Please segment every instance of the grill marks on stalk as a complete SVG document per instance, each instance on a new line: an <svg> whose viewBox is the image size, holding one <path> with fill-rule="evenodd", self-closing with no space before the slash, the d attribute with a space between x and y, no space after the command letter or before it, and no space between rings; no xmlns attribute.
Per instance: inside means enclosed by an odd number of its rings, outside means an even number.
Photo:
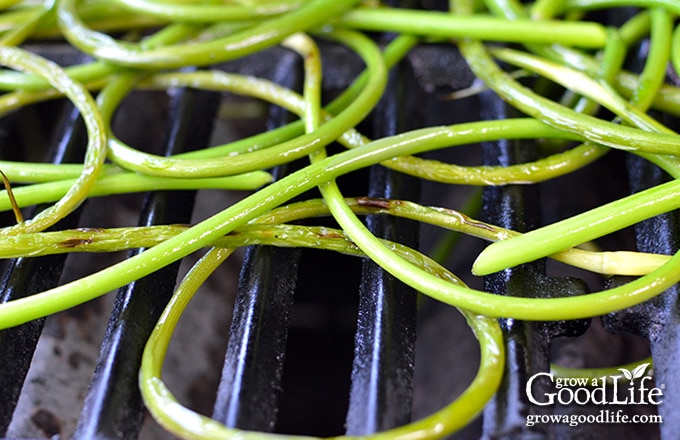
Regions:
<svg viewBox="0 0 680 440"><path fill-rule="evenodd" d="M361 206L365 206L369 207L389 210L393 205L399 203L397 200L391 200L382 198L370 197L357 197L357 203Z"/></svg>
<svg viewBox="0 0 680 440"><path fill-rule="evenodd" d="M58 246L66 248L73 249L86 246L93 243L97 240L97 233L104 232L105 230L101 228L78 228L77 231L80 232L93 234L89 237L83 238L79 237L67 239L59 243L58 242Z"/></svg>
<svg viewBox="0 0 680 440"><path fill-rule="evenodd" d="M90 238L86 239L78 238L74 238L72 239L66 240L60 243L59 242L59 246L67 248L71 248L71 249L83 246L89 244L91 244L94 240Z"/></svg>

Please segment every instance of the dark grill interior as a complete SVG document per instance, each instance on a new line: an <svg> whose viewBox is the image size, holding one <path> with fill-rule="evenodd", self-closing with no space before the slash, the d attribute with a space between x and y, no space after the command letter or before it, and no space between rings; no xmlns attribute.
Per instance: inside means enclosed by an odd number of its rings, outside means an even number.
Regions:
<svg viewBox="0 0 680 440"><path fill-rule="evenodd" d="M449 307L422 298L370 262L322 251L252 246L244 253L242 267L232 260L225 269L239 273L238 289L227 274L187 318L204 321L205 335L195 334L174 353L179 387L193 407L230 426L251 430L324 436L369 434L424 416L451 401L469 383L479 360L475 342L461 317ZM680 421L674 411L680 390L675 371L680 354L676 288L653 301L600 319L542 323L503 320L507 353L506 375L500 391L482 415L452 438L679 438ZM42 437L92 439L166 438L146 415L136 383L142 349L175 284L180 265L175 264L99 300L52 317L0 332L0 435L16 438ZM639 360L650 352L654 358L656 383L665 385L662 425L558 425L524 426L525 414L550 410L529 405L523 388L528 376L549 370L550 361L576 365L606 366ZM374 139L417 127L513 116L511 110L489 91L460 100L442 99L447 93L469 87L474 79L453 45L429 45L416 48L392 74L386 95L360 130ZM234 96L180 89L171 93L137 92L122 106L115 123L116 134L157 153L171 154L225 140L218 136L240 136L251 130L282 125L291 117L279 108L267 108L264 117L222 116L230 109L262 111L263 107ZM657 169L615 152L578 173L538 185L485 188L481 219L522 232L652 185L664 178ZM2 120L0 150L3 159L26 159L27 145L47 145L39 154L59 164L82 157L85 136L76 112L65 103L53 102L27 108ZM161 192L117 198L115 202L92 200L59 227L100 226L137 214L139 225L191 222L196 193L188 192ZM533 296L581 294L615 282L539 262L484 278L464 280L495 293ZM338 179L345 195L418 200L427 205L459 207L471 191L459 188L455 191L376 167ZM6 264L1 300L5 302L46 289L121 256L57 256L15 260ZM277 48L219 67L231 72L250 73L299 89L303 78L300 60L294 53ZM677 250L677 218L669 213L607 238L618 247L665 253ZM504 165L532 160L536 146L518 142L499 142L438 152L432 156L454 163ZM324 44L324 91L329 97L345 88L362 68L361 62L336 45ZM366 220L377 235L428 250L435 246L435 232L408 221L376 216ZM483 243L462 237L457 253L446 264L464 274ZM69 65L76 55L57 45L35 49L44 55ZM192 371L191 349L203 351L214 370ZM68 348L74 331L91 348ZM71 403L54 404L72 392L81 404L71 410ZM209 193L202 200L217 206L217 194ZM274 170L277 177L290 171L291 165ZM50 341L45 349L36 349L42 337ZM198 196L196 216L204 216ZM637 406L626 411L656 411ZM596 414L598 408L574 408ZM62 375L60 364L73 374Z"/></svg>

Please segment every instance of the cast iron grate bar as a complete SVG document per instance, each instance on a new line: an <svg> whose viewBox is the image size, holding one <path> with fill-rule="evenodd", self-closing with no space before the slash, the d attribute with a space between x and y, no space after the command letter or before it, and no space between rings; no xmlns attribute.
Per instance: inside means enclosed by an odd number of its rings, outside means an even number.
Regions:
<svg viewBox="0 0 680 440"><path fill-rule="evenodd" d="M267 432L274 430L280 393L289 317L297 278L300 249L279 248L267 246L253 246L246 250L237 292L223 367L212 417L230 427ZM295 53L281 49L277 51L276 61L271 63L268 77L287 88L298 89L302 80L300 59ZM282 109L275 107L270 110L267 126L273 128L284 125L291 116ZM272 173L277 180L287 173L289 166L279 166Z"/></svg>
<svg viewBox="0 0 680 440"><path fill-rule="evenodd" d="M92 382L73 439L127 439L136 437L144 419L144 408L139 391L138 372L145 344L164 308L173 293L180 262L175 262L150 275L120 289L117 295L106 332ZM217 109L219 94L190 90L182 90L171 97L170 115L165 144L165 155L177 154L191 148L200 149L208 146ZM157 192L147 195L139 223L142 227L157 224L185 224L191 221L195 193L191 191L175 192ZM141 250L132 251L131 255L138 254Z"/></svg>
<svg viewBox="0 0 680 440"><path fill-rule="evenodd" d="M0 407L0 434L4 435L9 425L37 344L44 325L44 319L39 319L14 328L0 331ZM31 258L23 258L12 260L5 273L1 288L0 301L4 302L28 296L34 293L49 289L57 285L66 259L66 254ZM84 130L77 110L70 105L63 112L63 119L58 128L52 154L52 163L63 163L77 160L84 153ZM77 226L80 208L55 226L59 228L71 228ZM36 213L41 208L34 208L31 212Z"/></svg>
<svg viewBox="0 0 680 440"><path fill-rule="evenodd" d="M655 408L647 408L652 414L656 409L663 418L663 423L659 427L659 436L664 439L672 439L680 437L680 417L674 409L680 404L680 392L678 387L676 370L680 357L680 317L678 313L678 300L679 288L677 284L653 299L629 308L603 316L602 321L603 327L613 334L632 334L641 336L650 342L650 350L653 363L655 386L664 388L663 404ZM677 210L645 220L634 227L637 251L672 255L680 250L680 221ZM665 182L669 178L659 167L637 156L626 156L625 166L631 193L635 193ZM649 47L641 43L636 46L634 54L628 61L629 69L638 71L643 69ZM666 115L660 115L661 122L677 131L678 121ZM620 13L620 19L630 18L636 11L624 8ZM616 285L622 277L618 277L611 282L612 287Z"/></svg>
<svg viewBox="0 0 680 440"><path fill-rule="evenodd" d="M273 430L276 423L276 401L280 391L289 311L296 279L311 276L302 272L298 273L296 252L283 249L272 249L257 247L248 251L239 286L221 384L214 415L229 425L246 429ZM354 391L347 418L347 428L349 432L368 417L375 419L384 418L386 404L400 402L400 414L389 426L407 421L410 413L410 391L413 358L403 354L413 353L415 315L415 297L412 292L400 293L394 280L386 277L374 268L366 268L372 275L362 277L359 311L361 325L356 336L356 352L353 384L353 390L361 390L361 396ZM412 196L417 185L405 185L399 177L374 172L371 182L372 196L407 196L401 187L408 186ZM386 98L377 113L383 117L381 127L376 129L376 134L394 132L398 112L394 102ZM361 370L380 372L368 383L359 380ZM372 349L380 346L381 341L388 348L391 358L386 363L385 353L377 353ZM334 63L344 65L356 62L334 53ZM406 232L401 224L399 235L415 235L412 224ZM390 341L401 344L405 350L397 349ZM393 224L389 235L394 236L397 230ZM377 430L386 423L380 422L371 430ZM381 319L375 319L377 313L388 314ZM339 90L348 84L337 84ZM383 333L379 338L372 331ZM380 401L368 401L378 396ZM320 288L315 294L324 295ZM359 193L367 194L366 188ZM374 328L368 326L380 323Z"/></svg>
<svg viewBox="0 0 680 440"><path fill-rule="evenodd" d="M346 434L351 435L365 435L402 425L410 421L413 396L413 374L416 327L416 293L370 260L363 260L361 282L359 289L359 303L349 403L346 419ZM400 65L390 76L385 94L373 114L373 133L375 138L393 135L419 125L421 117L417 103L415 85ZM420 199L420 183L418 179L381 167L371 167L369 176L368 197L414 200ZM369 230L377 236L418 248L418 224L401 219L385 216L368 216L366 220Z"/></svg>
<svg viewBox="0 0 680 440"><path fill-rule="evenodd" d="M554 408L541 408L528 402L526 390L527 380L534 374L550 371L549 347L552 338L559 336L578 336L588 328L590 320L579 320L567 322L529 322L501 318L500 322L505 336L506 356L505 374L500 390L484 410L483 434L489 438L526 439L557 438L579 432L579 428L568 427L569 432L560 432L560 424L533 427L527 427L525 421L526 414L546 414ZM528 297L581 295L587 293L585 284L576 279L547 277L545 273L545 261L539 261L485 276L485 289L496 294ZM509 185L485 188L482 214L484 221L521 232L532 229L540 225L539 195L537 186ZM535 159L536 146L526 141L502 141L483 144L485 165L508 166L517 163L524 163ZM502 119L514 116L509 108L495 95L485 92L481 97L484 117L492 119ZM546 383L536 383L536 388L548 391Z"/></svg>
<svg viewBox="0 0 680 440"><path fill-rule="evenodd" d="M654 365L654 376L657 387L664 387L663 404L658 406L658 412L663 418L663 424L659 427L661 438L668 439L676 438L680 434L678 414L674 409L680 401L680 395L677 390L675 369L677 365L680 345L680 320L678 314L678 284L651 300L623 310L609 314L602 317L603 326L609 331L616 334L632 334L641 336L650 341L650 349ZM671 212L640 222L635 228L636 243L639 251L671 255L678 251L680 225L677 212ZM666 175L657 167L637 157L630 157L626 164L630 174L631 192L638 192L666 181ZM611 282L612 287L616 286L622 279L618 277ZM657 408L648 408L653 412Z"/></svg>

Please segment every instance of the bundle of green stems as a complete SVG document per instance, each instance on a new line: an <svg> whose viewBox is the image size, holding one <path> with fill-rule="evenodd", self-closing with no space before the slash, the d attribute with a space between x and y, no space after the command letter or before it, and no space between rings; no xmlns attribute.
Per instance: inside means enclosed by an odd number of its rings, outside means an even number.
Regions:
<svg viewBox="0 0 680 440"><path fill-rule="evenodd" d="M668 68L680 73L680 27L675 24L680 4L670 0L537 0L531 4L512 0L451 0L447 12L388 7L372 0L226 0L222 1L94 0L2 0L0 9L0 90L0 113L4 115L33 103L65 97L80 111L89 138L83 163L58 165L0 161L6 189L0 198L0 209L15 212L17 223L0 230L0 258L31 257L64 252L112 252L141 247L147 250L85 277L37 294L0 304L0 328L8 328L76 306L136 280L195 252L206 252L180 284L148 342L140 372L140 387L149 411L167 430L183 438L288 437L230 429L185 407L166 388L160 375L166 350L184 307L206 279L237 248L254 244L319 248L369 259L417 291L462 311L480 344L481 358L478 374L461 397L435 414L404 426L370 436L378 438L438 438L458 430L479 414L501 383L504 358L502 334L496 318L544 321L591 317L626 308L658 296L680 279L680 257L627 251L594 252L576 247L680 206L680 137L649 112L680 116L680 89L665 81ZM613 148L652 162L668 174L668 182L523 234L485 223L449 208L425 206L412 201L344 197L334 179L359 169L379 165L426 180L452 185L480 186L537 183L569 174L598 160ZM285 126L222 145L167 157L149 154L116 138L111 122L120 103L134 90L166 90L181 87L239 94L285 108L299 119ZM389 73L415 46L434 43L455 45L479 80L524 116L423 128L380 139L369 139L356 128L381 99ZM493 242L476 257L471 273L481 276L547 257L599 274L636 276L631 282L609 290L565 298L531 298L496 295L470 288L436 260L414 249L373 236L359 217L368 214L402 217ZM214 189L249 191L250 195L193 225L47 231L89 198L155 190ZM534 139L555 147L533 162L507 166L461 166L421 158L418 153L507 139ZM213 65L256 53L278 44L297 52L305 62L302 94L260 78L215 70ZM359 55L365 70L334 100L323 107L318 40L329 40ZM25 41L61 40L89 56L90 61L66 68L24 49ZM617 28L588 20L590 10L635 6L638 13ZM542 95L516 79L517 72L559 85L565 91L562 100ZM646 39L649 52L640 73L622 68L631 48ZM306 157L309 165L274 182L267 169ZM298 226L296 220L332 215L338 228ZM310 189L319 188L322 199L291 203L292 199ZM368 34L387 31L396 37L382 49ZM24 219L20 209L37 204L51 205L32 218ZM329 156L325 147L337 142L346 148ZM616 119L602 119L600 108Z"/></svg>

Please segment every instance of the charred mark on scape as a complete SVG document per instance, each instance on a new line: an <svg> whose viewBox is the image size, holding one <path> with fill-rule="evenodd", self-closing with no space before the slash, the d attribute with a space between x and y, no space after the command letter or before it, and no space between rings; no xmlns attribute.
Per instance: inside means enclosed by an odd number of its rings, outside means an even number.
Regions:
<svg viewBox="0 0 680 440"><path fill-rule="evenodd" d="M74 248L90 244L94 241L92 238L71 238L73 239L68 239L63 241L58 245L65 248Z"/></svg>
<svg viewBox="0 0 680 440"><path fill-rule="evenodd" d="M106 232L106 229L102 228L79 228L74 231L84 234L91 234L90 236L84 237L76 237L64 240L58 244L58 246L71 249L90 244L95 241L94 235Z"/></svg>
<svg viewBox="0 0 680 440"><path fill-rule="evenodd" d="M389 209L392 205L393 201L388 199L371 197L360 197L356 199L359 206L361 206L384 209Z"/></svg>
<svg viewBox="0 0 680 440"><path fill-rule="evenodd" d="M495 227L486 223L475 220L466 215L462 213L458 213L461 217L462 222L468 225L482 229L485 229L495 233L498 232L498 228Z"/></svg>

